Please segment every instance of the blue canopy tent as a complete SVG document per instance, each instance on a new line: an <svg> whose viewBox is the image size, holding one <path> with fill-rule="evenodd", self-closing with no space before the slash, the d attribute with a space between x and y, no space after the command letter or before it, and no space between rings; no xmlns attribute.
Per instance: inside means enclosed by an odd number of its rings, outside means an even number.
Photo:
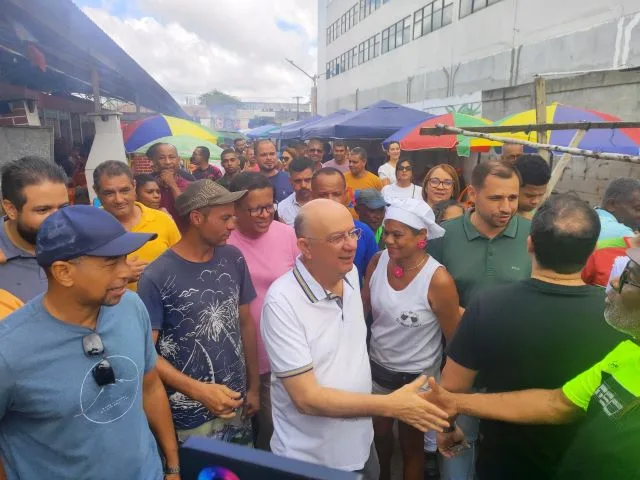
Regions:
<svg viewBox="0 0 640 480"><path fill-rule="evenodd" d="M321 119L311 124L305 126L301 128L297 137L306 140L314 137L314 135L309 135L307 132L311 129L321 128L335 125L339 121L348 115L352 114L353 112L345 109L341 109L328 115Z"/></svg>
<svg viewBox="0 0 640 480"><path fill-rule="evenodd" d="M271 138L273 132L280 128L278 125L270 124L266 124L268 125L263 125L250 130L246 132L246 136L253 139L267 138Z"/></svg>
<svg viewBox="0 0 640 480"><path fill-rule="evenodd" d="M360 110L346 114L338 118L331 120L324 119L303 129L303 138L306 139L314 137L340 139L385 139L402 128L410 124L414 125L418 122L433 117L430 114L387 101L382 100Z"/></svg>
<svg viewBox="0 0 640 480"><path fill-rule="evenodd" d="M276 139L281 140L288 140L293 139L300 138L301 127L308 126L325 118L319 115L314 115L314 116L301 120L293 122L289 124L284 125L278 130L272 133Z"/></svg>

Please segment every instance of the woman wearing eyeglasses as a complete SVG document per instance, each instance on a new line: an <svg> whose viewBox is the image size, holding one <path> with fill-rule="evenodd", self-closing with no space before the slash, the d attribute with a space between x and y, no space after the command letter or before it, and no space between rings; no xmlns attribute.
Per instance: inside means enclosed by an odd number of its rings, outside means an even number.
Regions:
<svg viewBox="0 0 640 480"><path fill-rule="evenodd" d="M236 229L230 235L228 243L238 248L244 256L257 296L250 304L251 315L256 325L258 352L258 363L260 375L260 410L258 414L258 435L255 447L269 451L269 443L273 430L271 415L270 386L270 370L268 358L260 333L260 321L262 307L267 290L275 280L293 268L298 253L297 241L293 228L283 223L274 220L276 209L274 201L274 188L268 178L261 173L243 172L234 177L229 188L232 192L247 190L247 194L236 202Z"/></svg>
<svg viewBox="0 0 640 480"><path fill-rule="evenodd" d="M455 170L451 165L445 164L439 164L428 171L423 183L423 188L422 197L432 209L436 204L453 198L457 198L460 192L460 184L458 176Z"/></svg>
<svg viewBox="0 0 640 480"><path fill-rule="evenodd" d="M387 147L388 161L378 168L378 174L384 186L393 184L396 180L396 166L400 158L401 152L401 148L399 142L391 142Z"/></svg>
<svg viewBox="0 0 640 480"><path fill-rule="evenodd" d="M413 165L411 161L405 158L406 159L400 159L396 166L395 173L396 179L395 183L383 187L381 192L385 200L389 202L394 199L403 199L407 198L422 199L422 187L418 186L413 183Z"/></svg>

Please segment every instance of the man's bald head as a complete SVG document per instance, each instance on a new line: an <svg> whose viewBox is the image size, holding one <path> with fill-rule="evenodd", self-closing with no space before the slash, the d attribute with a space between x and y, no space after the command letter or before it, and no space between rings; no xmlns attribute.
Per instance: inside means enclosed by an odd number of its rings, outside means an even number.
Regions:
<svg viewBox="0 0 640 480"><path fill-rule="evenodd" d="M335 231L337 226L349 221L353 224L352 216L347 208L341 204L331 200L320 198L309 202L301 208L294 222L294 227L297 238L308 236L315 238L323 238Z"/></svg>
<svg viewBox="0 0 640 480"><path fill-rule="evenodd" d="M530 236L536 261L541 267L560 274L573 274L581 271L595 247L600 233L600 223L597 213L589 204L570 194L559 194L551 197L539 207L532 220Z"/></svg>
<svg viewBox="0 0 640 480"><path fill-rule="evenodd" d="M523 145L517 144L513 144L505 143L502 148L501 160L509 162L512 164L514 164L518 157L524 153L524 149Z"/></svg>

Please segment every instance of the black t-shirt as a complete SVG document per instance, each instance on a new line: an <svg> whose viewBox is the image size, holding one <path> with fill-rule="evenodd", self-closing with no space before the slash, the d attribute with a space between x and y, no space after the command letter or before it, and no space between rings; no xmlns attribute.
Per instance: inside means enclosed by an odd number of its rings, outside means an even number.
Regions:
<svg viewBox="0 0 640 480"><path fill-rule="evenodd" d="M501 392L537 388L553 389L559 387L600 360L625 337L606 324L603 315L605 292L601 287L585 286L572 287L550 284L532 278L513 284L490 289L472 300L448 349L448 356L461 365L479 372L476 385L490 392ZM553 477L559 461L572 440L580 423L564 426L525 426L493 421L481 421L481 438L477 470L482 479L541 479Z"/></svg>

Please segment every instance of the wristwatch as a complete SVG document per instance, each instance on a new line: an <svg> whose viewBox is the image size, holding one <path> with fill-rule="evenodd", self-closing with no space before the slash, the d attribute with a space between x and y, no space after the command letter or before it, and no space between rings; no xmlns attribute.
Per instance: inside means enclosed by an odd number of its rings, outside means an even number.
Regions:
<svg viewBox="0 0 640 480"><path fill-rule="evenodd" d="M164 470L164 474L167 475L172 475L179 474L180 472L180 467L178 466L174 466L176 467L165 467Z"/></svg>
<svg viewBox="0 0 640 480"><path fill-rule="evenodd" d="M451 422L449 427L443 428L442 432L445 433L450 433L454 432L456 428L456 424L455 420Z"/></svg>

